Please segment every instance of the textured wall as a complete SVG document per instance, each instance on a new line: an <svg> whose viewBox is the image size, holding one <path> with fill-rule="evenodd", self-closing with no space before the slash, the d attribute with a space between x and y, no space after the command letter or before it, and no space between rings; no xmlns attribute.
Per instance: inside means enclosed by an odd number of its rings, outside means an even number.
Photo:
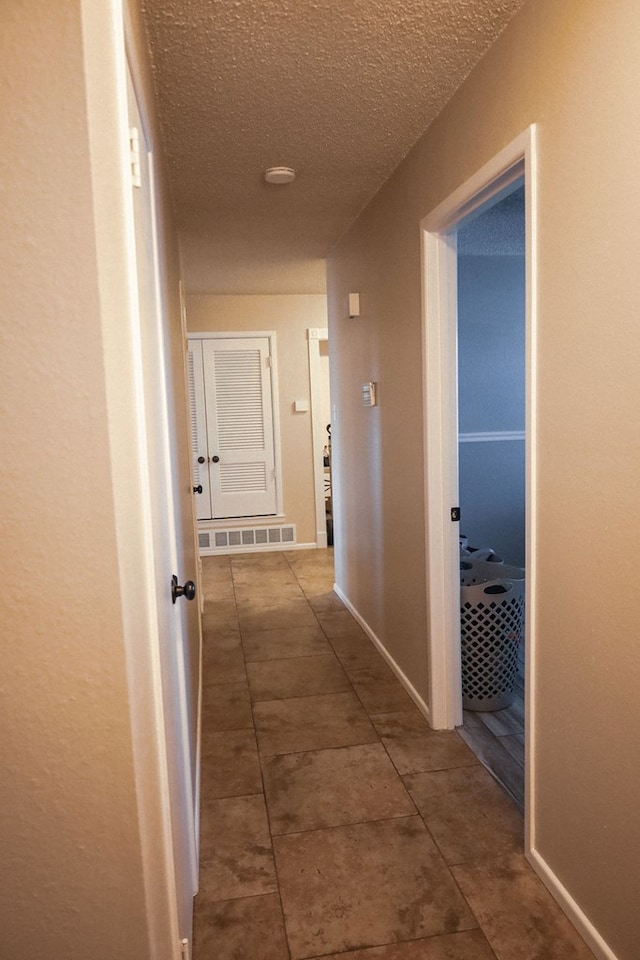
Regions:
<svg viewBox="0 0 640 960"><path fill-rule="evenodd" d="M125 195L119 147L127 144L120 86L125 62L119 0L82 0L42 5L26 0L7 0L0 13L2 110L0 142L0 181L3 189L2 248L2 422L4 459L0 480L6 589L2 601L3 670L0 679L0 723L3 733L4 784L1 820L3 866L0 897L4 955L14 960L44 960L63 954L102 960L141 960L166 953L177 936L169 879L173 859L163 791L164 750L158 689L153 605L146 602L152 585L144 507L147 501L138 406ZM177 467L174 478L179 495L178 554L188 576L195 572L186 440L175 242L166 228L161 241L166 303L175 325L165 330L176 414L172 427ZM144 90L143 72L135 52L135 28L130 56ZM159 222L168 227L166 206L160 206ZM197 652L197 632L187 626Z"/></svg>
<svg viewBox="0 0 640 960"><path fill-rule="evenodd" d="M3 772L2 803L2 954L15 960L44 960L63 954L106 960L147 957L142 878L119 593L98 291L97 287L79 2L46 5L8 0L2 5L0 73L3 105L0 162L3 204L0 232L3 268L0 277L3 317L1 334L3 463L0 478L4 572L0 690Z"/></svg>
<svg viewBox="0 0 640 960"><path fill-rule="evenodd" d="M637 336L639 220L628 186L636 181L640 130L638 12L636 0L529 0L331 257L328 279L330 326L342 412L336 461L344 503L336 538L338 582L418 686L424 675L426 616L423 516L420 260L419 220L532 122L539 123L538 450L536 541L537 710L534 807L537 850L621 960L634 960L640 940L635 888L640 869L639 768L635 760L640 722L637 691L640 684L638 617L628 573L629 548L640 533L636 505L640 447L637 394L640 342ZM365 374L380 381L381 405L372 417L358 407L357 386ZM363 313L358 321L344 320L344 302L349 290L360 290ZM400 532L402 547L396 547L390 532Z"/></svg>
<svg viewBox="0 0 640 960"><path fill-rule="evenodd" d="M461 434L525 430L525 320L524 257L510 255L458 256L458 362L459 430ZM475 545L492 546L507 562L523 566L525 562L524 523L525 493L525 443L521 440L461 442L459 446L459 488L462 517L461 529ZM458 232L463 247L465 228Z"/></svg>

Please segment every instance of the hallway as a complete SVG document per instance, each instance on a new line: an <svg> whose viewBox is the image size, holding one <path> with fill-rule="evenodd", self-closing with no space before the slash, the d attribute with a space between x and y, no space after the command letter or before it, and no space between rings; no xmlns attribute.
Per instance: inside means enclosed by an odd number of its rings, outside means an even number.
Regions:
<svg viewBox="0 0 640 960"><path fill-rule="evenodd" d="M334 594L332 550L203 557L204 620L201 840L200 889L195 905L194 960L298 960L315 957L378 960L588 960L592 955L528 866L523 855L521 814L456 732L433 732L362 630Z"/></svg>

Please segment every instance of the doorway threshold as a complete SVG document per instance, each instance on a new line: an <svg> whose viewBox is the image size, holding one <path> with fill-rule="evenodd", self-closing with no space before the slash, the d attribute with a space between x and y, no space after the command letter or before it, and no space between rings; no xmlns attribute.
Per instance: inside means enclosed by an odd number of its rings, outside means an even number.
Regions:
<svg viewBox="0 0 640 960"><path fill-rule="evenodd" d="M514 699L511 705L503 710L491 712L463 711L463 726L458 729L459 734L513 801L521 812L524 813L524 696L523 677L519 674L517 679Z"/></svg>

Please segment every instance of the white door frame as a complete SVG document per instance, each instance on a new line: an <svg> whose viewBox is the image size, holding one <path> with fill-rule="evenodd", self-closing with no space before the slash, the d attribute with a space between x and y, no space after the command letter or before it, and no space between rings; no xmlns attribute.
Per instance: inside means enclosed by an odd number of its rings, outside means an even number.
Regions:
<svg viewBox="0 0 640 960"><path fill-rule="evenodd" d="M169 581L172 572L181 573L177 553L176 506L177 500L173 475L174 458L170 438L167 405L169 394L166 376L168 360L164 325L166 306L163 300L160 273L159 231L153 145L141 87L127 43L128 81L140 124L138 148L141 185L129 190L146 192L148 200L141 232L133 203L127 206L133 240L135 298L132 313L136 374L141 390L138 417L143 428L144 464L147 491L156 490L155 498L150 495L148 516L152 570L149 588L153 595L154 613L150 638L157 663L155 696L161 700L162 728L158 730L159 746L166 758L166 774L162 785L171 825L173 871L172 885L178 925L178 939L183 942L191 938L192 902L198 888L198 842L196 832L195 800L192 781L193 763L189 732L189 715L185 664L187 631L182 604L177 608L170 602ZM147 269L151 269L149 294L151 298L145 315L140 309L138 285L141 267L138 238L138 231L148 242Z"/></svg>
<svg viewBox="0 0 640 960"><path fill-rule="evenodd" d="M136 35L128 20L128 9L121 0L107 0L103 3L81 0L87 111L91 158L92 199L95 230L98 304L101 320L114 513L119 572L119 595L113 602L119 605L126 664L131 747L140 837L140 854L146 908L139 925L146 928L150 958L184 960L184 947L180 939L160 661L157 640L157 589L169 589L166 581L156 585L153 546L153 524L148 497L150 466L145 457L145 406L139 323L127 94L127 50L136 50L130 39ZM135 54L130 57L134 87L144 89L137 76Z"/></svg>
<svg viewBox="0 0 640 960"><path fill-rule="evenodd" d="M425 447L425 500L429 626L430 722L435 729L450 729L462 723L460 644L458 524L451 521L451 508L458 505L457 353L457 284L456 225L470 214L510 191L510 185L524 173L525 187L526 229L526 625L525 637L526 673L526 788L530 797L533 765L535 698L535 535L536 495L535 479L536 425L536 207L535 128L533 124L487 163L422 220L423 288L423 356Z"/></svg>
<svg viewBox="0 0 640 960"><path fill-rule="evenodd" d="M307 333L311 410L312 440L312 455L314 482L315 500L316 534L316 547L321 548L327 548L327 534L324 477L324 464L323 457L321 452L326 444L326 426L321 415L320 406L320 341L328 341L328 328L308 328Z"/></svg>

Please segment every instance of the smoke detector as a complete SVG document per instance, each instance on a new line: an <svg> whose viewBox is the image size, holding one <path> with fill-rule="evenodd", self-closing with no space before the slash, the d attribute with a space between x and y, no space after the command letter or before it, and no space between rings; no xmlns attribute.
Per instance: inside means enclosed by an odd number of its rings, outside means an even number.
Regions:
<svg viewBox="0 0 640 960"><path fill-rule="evenodd" d="M287 184L292 182L295 178L296 174L294 169L286 166L269 167L264 174L264 178L267 183L276 184Z"/></svg>

